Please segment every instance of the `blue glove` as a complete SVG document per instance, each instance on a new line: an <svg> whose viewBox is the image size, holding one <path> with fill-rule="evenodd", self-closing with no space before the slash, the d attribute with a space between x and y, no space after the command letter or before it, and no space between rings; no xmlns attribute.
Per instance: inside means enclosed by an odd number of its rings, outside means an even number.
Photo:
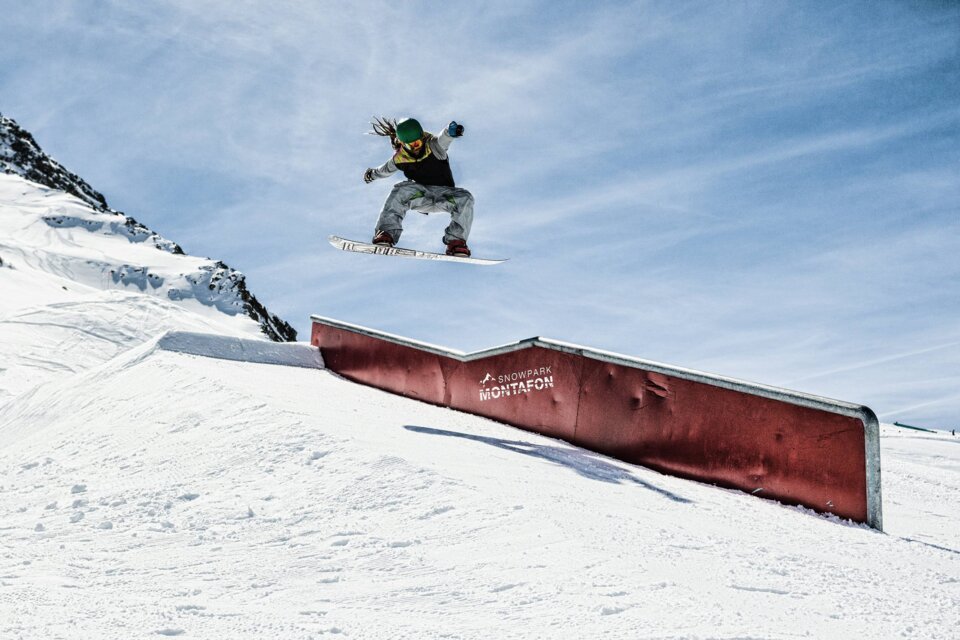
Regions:
<svg viewBox="0 0 960 640"><path fill-rule="evenodd" d="M457 121L452 121L448 126L447 131L448 135L452 137L461 137L464 132L464 127L456 122Z"/></svg>

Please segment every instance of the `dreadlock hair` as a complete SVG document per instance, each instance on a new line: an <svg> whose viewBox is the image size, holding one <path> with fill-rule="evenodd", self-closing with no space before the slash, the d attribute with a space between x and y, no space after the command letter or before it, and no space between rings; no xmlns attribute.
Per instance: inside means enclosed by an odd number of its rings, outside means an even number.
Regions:
<svg viewBox="0 0 960 640"><path fill-rule="evenodd" d="M400 150L401 144L396 135L396 119L384 117L376 117L371 123L373 130L369 133L376 135L387 137L390 139L391 146L396 150Z"/></svg>

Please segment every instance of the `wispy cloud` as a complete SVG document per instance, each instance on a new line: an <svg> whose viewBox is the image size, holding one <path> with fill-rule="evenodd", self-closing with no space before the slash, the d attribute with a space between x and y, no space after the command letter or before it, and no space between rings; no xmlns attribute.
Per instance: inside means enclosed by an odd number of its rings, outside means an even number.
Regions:
<svg viewBox="0 0 960 640"><path fill-rule="evenodd" d="M81 0L47 6L25 3L7 11L0 29L0 108L33 131L48 150L107 194L109 201L197 253L221 258L247 273L256 294L307 335L309 313L319 312L467 350L540 334L713 371L868 402L880 413L924 405L922 417L946 423L960 408L949 388L960 360L956 347L960 270L960 78L956 75L960 10L950 5L849 3L815 9L799 3L497 2L472 5L417 2L277 3L172 0L156 3ZM478 254L512 258L501 268L482 270L344 255L326 246L326 235L369 236L389 184L363 185L361 170L387 159L384 140L364 134L373 115L415 115L432 129L456 117L468 127L451 152L458 180L478 197L473 246ZM438 249L443 218L410 214L405 241ZM922 384L904 387L901 367Z"/></svg>

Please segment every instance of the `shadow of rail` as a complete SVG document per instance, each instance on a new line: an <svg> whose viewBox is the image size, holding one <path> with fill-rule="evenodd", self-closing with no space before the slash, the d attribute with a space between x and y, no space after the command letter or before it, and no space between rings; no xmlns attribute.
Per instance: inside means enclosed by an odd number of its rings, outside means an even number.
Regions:
<svg viewBox="0 0 960 640"><path fill-rule="evenodd" d="M692 504L692 501L637 477L628 470L607 461L599 454L578 448L543 445L522 441L509 440L421 426L405 425L404 429L419 433L459 438L479 442L509 451L542 459L567 468L588 479L615 484L634 484L649 490L677 503Z"/></svg>

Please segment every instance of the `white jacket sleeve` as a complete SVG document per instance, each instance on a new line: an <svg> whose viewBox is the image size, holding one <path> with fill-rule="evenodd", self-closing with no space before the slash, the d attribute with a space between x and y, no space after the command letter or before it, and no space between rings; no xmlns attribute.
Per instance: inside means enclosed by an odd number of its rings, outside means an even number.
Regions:
<svg viewBox="0 0 960 640"><path fill-rule="evenodd" d="M375 179L385 178L397 171L398 169L392 157L391 159L373 170L372 173Z"/></svg>
<svg viewBox="0 0 960 640"><path fill-rule="evenodd" d="M446 128L444 128L438 137L433 137L430 141L433 153L440 159L443 160L447 158L447 151L454 138L448 134Z"/></svg>

